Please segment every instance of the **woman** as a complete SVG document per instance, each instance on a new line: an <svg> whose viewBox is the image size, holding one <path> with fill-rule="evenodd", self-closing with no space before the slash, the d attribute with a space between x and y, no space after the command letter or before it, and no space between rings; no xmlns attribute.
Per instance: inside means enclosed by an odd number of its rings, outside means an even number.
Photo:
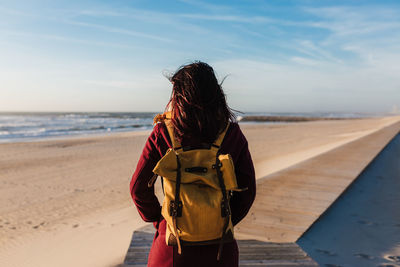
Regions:
<svg viewBox="0 0 400 267"><path fill-rule="evenodd" d="M171 112L171 121L174 127L174 135L183 146L190 146L203 143L211 144L226 127L230 120L231 121L220 149L221 153L231 155L235 165L235 171L239 188L249 188L245 191L234 192L230 200L233 226L244 218L253 202L255 197L255 173L247 141L236 122L233 114L227 105L224 93L215 76L213 69L204 62L196 62L180 68L170 79L173 85L172 95L167 107ZM148 266L154 266L159 267L166 266L238 266L238 249L236 241L224 244L220 260L217 261L218 245L188 246L182 248L182 253L178 255L176 247L167 245L165 241L166 223L161 214L161 208L154 192L154 187L148 187L149 182L153 175L152 171L156 164L172 145L168 132L164 123L158 123L154 128L146 143L130 184L132 198L143 220L147 222L152 222L157 230L153 241L148 260Z"/></svg>

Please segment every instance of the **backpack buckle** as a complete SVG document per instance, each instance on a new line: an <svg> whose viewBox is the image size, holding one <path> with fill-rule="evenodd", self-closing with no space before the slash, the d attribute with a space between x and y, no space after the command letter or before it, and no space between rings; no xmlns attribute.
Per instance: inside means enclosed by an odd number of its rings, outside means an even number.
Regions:
<svg viewBox="0 0 400 267"><path fill-rule="evenodd" d="M169 212L170 216L175 217L181 217L182 215L182 202L180 201L170 201L170 207Z"/></svg>
<svg viewBox="0 0 400 267"><path fill-rule="evenodd" d="M222 200L221 205L221 215L222 217L226 217L230 215L231 215L231 211L230 209L229 202L226 200Z"/></svg>
<svg viewBox="0 0 400 267"><path fill-rule="evenodd" d="M212 167L214 169L222 167L222 163L220 162L217 164L213 164Z"/></svg>

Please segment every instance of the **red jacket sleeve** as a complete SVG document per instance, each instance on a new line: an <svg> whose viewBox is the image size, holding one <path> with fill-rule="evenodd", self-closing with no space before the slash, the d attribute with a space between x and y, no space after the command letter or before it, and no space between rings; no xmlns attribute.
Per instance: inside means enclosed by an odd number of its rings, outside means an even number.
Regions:
<svg viewBox="0 0 400 267"><path fill-rule="evenodd" d="M160 204L154 192L154 186L148 188L148 183L153 175L152 171L156 164L161 158L161 154L158 143L160 142L159 129L159 124L157 124L148 138L138 162L137 166L130 183L130 190L132 198L142 219L147 222L159 221L161 214L161 209Z"/></svg>
<svg viewBox="0 0 400 267"><path fill-rule="evenodd" d="M248 143L245 137L241 131L239 126L235 125L237 128L235 132L236 133L230 141L231 145L234 144L237 149L234 154L235 173L237 179L238 187L243 189L247 187L247 190L239 192L233 192L230 202L231 209L232 215L232 222L234 226L241 221L247 214L254 201L256 194L256 184L255 173L253 164L252 159L248 147Z"/></svg>

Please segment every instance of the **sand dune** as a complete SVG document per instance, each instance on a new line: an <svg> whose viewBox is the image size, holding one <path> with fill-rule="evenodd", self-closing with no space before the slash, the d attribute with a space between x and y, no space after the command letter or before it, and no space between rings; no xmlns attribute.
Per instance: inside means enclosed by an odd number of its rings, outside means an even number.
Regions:
<svg viewBox="0 0 400 267"><path fill-rule="evenodd" d="M131 236L132 230L143 225L131 201L128 187L130 179L143 146L149 132L122 133L98 137L84 137L21 143L0 144L0 266L112 266L122 261ZM361 137L396 121L400 117L387 117L370 119L308 122L288 124L247 124L241 126L248 139L258 178L262 177Z"/></svg>

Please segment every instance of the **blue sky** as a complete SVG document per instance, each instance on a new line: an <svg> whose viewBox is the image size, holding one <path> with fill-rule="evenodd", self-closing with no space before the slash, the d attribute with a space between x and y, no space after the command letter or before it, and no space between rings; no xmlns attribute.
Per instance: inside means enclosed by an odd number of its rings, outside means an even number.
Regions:
<svg viewBox="0 0 400 267"><path fill-rule="evenodd" d="M388 112L400 106L400 1L200 1L192 0L170 1L71 1L0 1L0 111L161 111L169 99L171 85L163 75L173 72L180 65L196 60L203 60L213 66L220 80L227 76L223 85L230 107L244 111L301 112L327 111L362 112Z"/></svg>

